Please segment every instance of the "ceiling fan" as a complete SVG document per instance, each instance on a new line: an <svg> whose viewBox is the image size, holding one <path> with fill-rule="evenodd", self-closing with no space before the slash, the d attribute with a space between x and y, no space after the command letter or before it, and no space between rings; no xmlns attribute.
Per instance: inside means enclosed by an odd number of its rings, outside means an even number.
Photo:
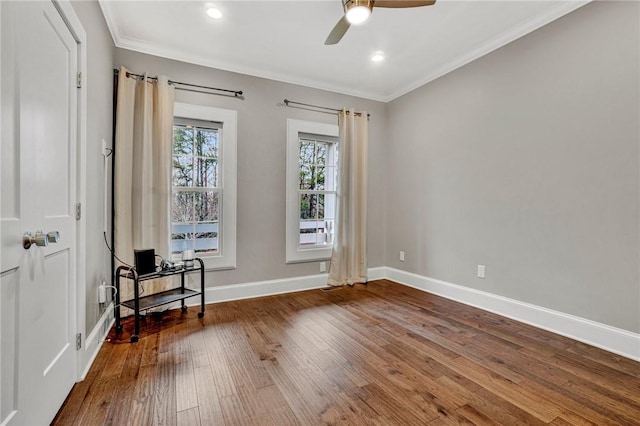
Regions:
<svg viewBox="0 0 640 426"><path fill-rule="evenodd" d="M373 7L398 8L409 8L414 7L429 6L434 4L437 0L341 0L345 13L332 30L325 42L325 45L333 45L338 43L342 38L351 25L358 25L367 21L371 15Z"/></svg>

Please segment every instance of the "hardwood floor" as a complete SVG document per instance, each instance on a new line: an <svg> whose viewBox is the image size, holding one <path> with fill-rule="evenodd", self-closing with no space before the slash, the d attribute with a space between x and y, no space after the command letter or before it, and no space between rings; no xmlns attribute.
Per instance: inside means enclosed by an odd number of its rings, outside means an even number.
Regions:
<svg viewBox="0 0 640 426"><path fill-rule="evenodd" d="M502 317L381 279L351 288L310 291L206 306L205 318L197 319L195 307L185 314L175 309L159 320L148 318L143 324L139 343L127 343L132 324L125 323L125 332L104 344L84 382L77 383L52 424L59 425L139 424L144 425L266 425L315 424L434 425L465 424L640 425L640 363Z"/></svg>

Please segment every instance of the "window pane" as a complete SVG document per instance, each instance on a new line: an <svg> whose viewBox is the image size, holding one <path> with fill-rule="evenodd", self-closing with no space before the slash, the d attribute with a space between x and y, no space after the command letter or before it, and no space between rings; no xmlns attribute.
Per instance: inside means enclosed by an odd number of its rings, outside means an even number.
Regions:
<svg viewBox="0 0 640 426"><path fill-rule="evenodd" d="M300 219L316 219L318 198L317 194L300 194Z"/></svg>
<svg viewBox="0 0 640 426"><path fill-rule="evenodd" d="M299 158L300 160L300 164L312 164L314 161L314 155L315 147L314 149L315 144L313 142L305 140L300 140L300 154Z"/></svg>
<svg viewBox="0 0 640 426"><path fill-rule="evenodd" d="M193 166L192 157L174 156L173 159L173 186L193 186Z"/></svg>
<svg viewBox="0 0 640 426"><path fill-rule="evenodd" d="M318 199L318 203L317 207L318 213L318 218L324 218L325 210L325 194L319 194L317 195Z"/></svg>
<svg viewBox="0 0 640 426"><path fill-rule="evenodd" d="M218 223L200 223L196 225L195 244L195 251L199 253L214 253L218 251Z"/></svg>
<svg viewBox="0 0 640 426"><path fill-rule="evenodd" d="M318 219L335 219L335 214L336 194L320 194L321 199L319 203L320 205Z"/></svg>
<svg viewBox="0 0 640 426"><path fill-rule="evenodd" d="M325 171L324 167L319 167L315 165L301 165L299 172L299 189L306 190L323 190L325 183Z"/></svg>
<svg viewBox="0 0 640 426"><path fill-rule="evenodd" d="M300 246L306 246L332 244L333 236L333 223L331 222L308 220L300 220L299 243Z"/></svg>
<svg viewBox="0 0 640 426"><path fill-rule="evenodd" d="M196 155L204 157L218 157L218 130L202 129L198 129L196 135Z"/></svg>
<svg viewBox="0 0 640 426"><path fill-rule="evenodd" d="M194 198L195 192L188 191L182 192L173 193L172 206L172 222L194 222Z"/></svg>
<svg viewBox="0 0 640 426"><path fill-rule="evenodd" d="M193 249L194 241L194 224L174 223L172 225L171 248L171 253L180 253L185 250L189 249Z"/></svg>
<svg viewBox="0 0 640 426"><path fill-rule="evenodd" d="M306 245L315 245L317 242L317 222L314 220L301 220L300 222L299 243L301 246Z"/></svg>
<svg viewBox="0 0 640 426"><path fill-rule="evenodd" d="M218 192L211 191L209 192L198 192L195 196L195 221L200 222L211 222L219 220L219 196Z"/></svg>
<svg viewBox="0 0 640 426"><path fill-rule="evenodd" d="M316 162L318 165L322 165L326 164L326 160L327 148L328 148L327 144L323 143L320 143L316 145Z"/></svg>
<svg viewBox="0 0 640 426"><path fill-rule="evenodd" d="M174 126L173 137L173 153L180 155L193 155L193 129L182 126Z"/></svg>
<svg viewBox="0 0 640 426"><path fill-rule="evenodd" d="M299 189L305 190L309 190L312 186L311 171L311 167L308 165L301 165L299 172Z"/></svg>
<svg viewBox="0 0 640 426"><path fill-rule="evenodd" d="M325 167L317 166L316 165L313 175L313 188L311 189L324 190L325 188Z"/></svg>
<svg viewBox="0 0 640 426"><path fill-rule="evenodd" d="M198 157L195 161L195 186L202 187L217 187L217 178L218 160L210 158L202 158Z"/></svg>

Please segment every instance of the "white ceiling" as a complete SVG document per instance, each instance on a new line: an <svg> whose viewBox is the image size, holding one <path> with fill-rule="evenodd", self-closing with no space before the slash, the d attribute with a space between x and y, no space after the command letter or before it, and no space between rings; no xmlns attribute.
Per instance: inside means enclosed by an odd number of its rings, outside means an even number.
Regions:
<svg viewBox="0 0 640 426"><path fill-rule="evenodd" d="M351 28L339 44L325 47L324 40L343 13L340 0L252 1L211 1L224 15L217 21L205 15L207 1L151 1L101 0L100 4L117 47L226 70L383 101L389 101L508 43L589 2L562 0L549 1L535 0L470 1L438 0L434 6L405 9L375 8L371 19L365 25ZM379 50L385 51L386 60L377 64L370 61L371 54Z"/></svg>

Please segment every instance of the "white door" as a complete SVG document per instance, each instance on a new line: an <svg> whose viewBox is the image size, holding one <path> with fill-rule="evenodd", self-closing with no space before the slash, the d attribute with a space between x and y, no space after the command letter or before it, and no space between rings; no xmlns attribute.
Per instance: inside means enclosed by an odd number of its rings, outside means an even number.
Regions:
<svg viewBox="0 0 640 426"><path fill-rule="evenodd" d="M1 348L0 352L1 374L0 424L17 425L48 424L53 418L75 382L76 360L75 332L76 328L76 231L75 208L76 199L77 103L76 75L78 67L77 44L55 6L50 1L0 2L2 56L1 63L1 191L0 218L1 222L0 317ZM60 240L45 247L33 245L28 249L23 248L23 233L59 231Z"/></svg>

